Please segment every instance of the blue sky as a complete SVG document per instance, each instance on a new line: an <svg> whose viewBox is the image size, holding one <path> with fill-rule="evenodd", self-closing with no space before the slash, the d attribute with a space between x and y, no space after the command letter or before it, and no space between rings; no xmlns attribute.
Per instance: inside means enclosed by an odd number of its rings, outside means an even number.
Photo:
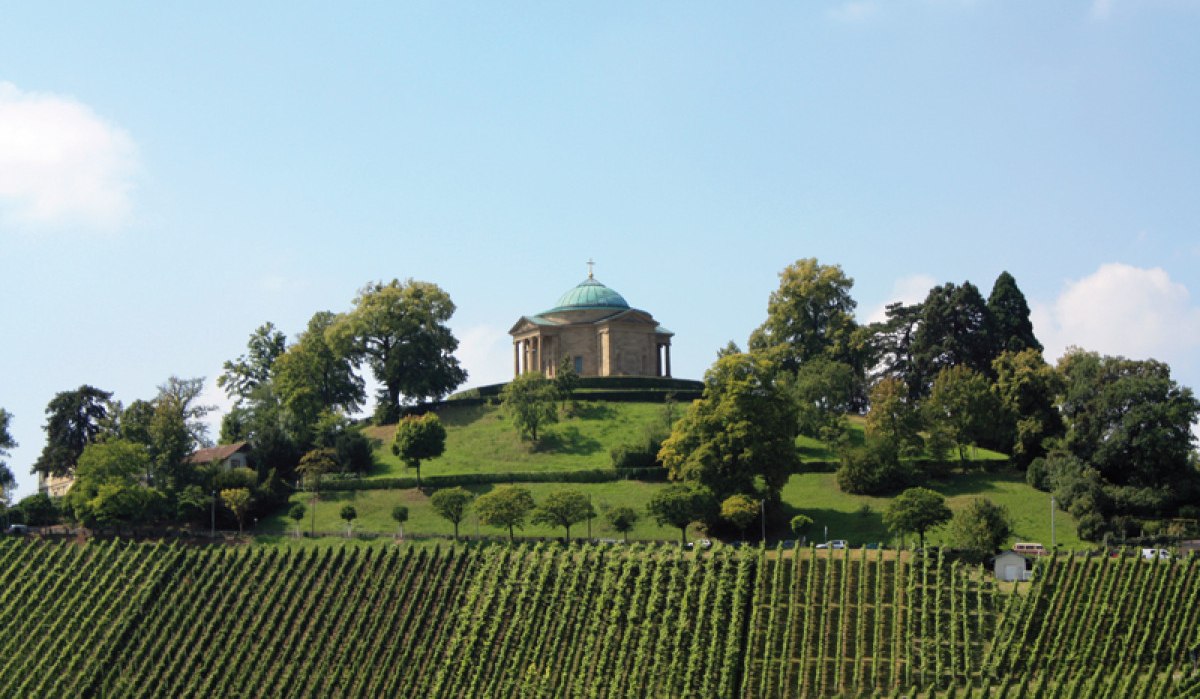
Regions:
<svg viewBox="0 0 1200 699"><path fill-rule="evenodd" d="M1166 359L1187 386L1200 383L1200 2L1034 2L899 0L820 3L377 3L30 3L6 8L0 30L0 393L20 446L8 460L26 495L35 485L27 472L43 444L44 407L54 394L89 382L126 401L149 397L169 375L216 377L224 360L239 356L252 329L270 319L292 337L319 310L346 311L357 289L370 280L412 277L441 284L459 306L453 323L472 385L504 380L512 369L508 327L521 315L544 310L586 275L586 259L596 259L596 277L675 331L674 373L698 378L729 338L741 343L762 319L779 270L802 256L841 266L853 278L862 321L893 299L917 300L936 282L972 280L986 293L1003 269L1013 274L1035 309L1035 328L1053 358L1071 343L1106 353Z"/></svg>

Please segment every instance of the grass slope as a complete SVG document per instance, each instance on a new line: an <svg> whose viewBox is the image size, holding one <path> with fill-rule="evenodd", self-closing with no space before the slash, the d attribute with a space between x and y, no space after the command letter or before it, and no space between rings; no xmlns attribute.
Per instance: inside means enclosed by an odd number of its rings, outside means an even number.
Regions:
<svg viewBox="0 0 1200 699"><path fill-rule="evenodd" d="M442 456L422 463L422 476L492 472L573 470L611 467L610 450L615 446L637 439L648 426L663 419L664 405L650 403L590 402L581 403L576 415L546 427L539 445L532 445L519 439L511 423L499 408L493 406L447 407L437 412L447 431L446 449ZM374 452L378 467L369 476L376 478L415 475L415 470L405 468L390 448L395 429L393 425L367 429L368 435L383 442ZM675 406L678 415L683 408Z"/></svg>

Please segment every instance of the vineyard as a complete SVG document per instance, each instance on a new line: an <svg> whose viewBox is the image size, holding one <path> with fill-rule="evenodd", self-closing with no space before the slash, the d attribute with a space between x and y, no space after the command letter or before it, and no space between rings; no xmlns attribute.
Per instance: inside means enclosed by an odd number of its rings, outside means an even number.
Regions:
<svg viewBox="0 0 1200 699"><path fill-rule="evenodd" d="M692 557L670 547L559 546L452 548L307 549L199 548L116 542L67 545L8 540L0 544L0 696L311 697L435 696L440 697L695 697L960 696L983 697L1200 696L1195 664L1200 648L1200 586L1195 558L1183 562L1065 558L1045 562L1033 584L1015 593L1001 590L977 568L943 558L869 551L790 555L746 549Z"/></svg>

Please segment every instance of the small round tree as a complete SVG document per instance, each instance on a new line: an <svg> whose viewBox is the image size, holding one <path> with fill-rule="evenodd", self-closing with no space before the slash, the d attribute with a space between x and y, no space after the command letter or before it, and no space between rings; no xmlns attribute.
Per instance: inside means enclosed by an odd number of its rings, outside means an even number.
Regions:
<svg viewBox="0 0 1200 699"><path fill-rule="evenodd" d="M648 511L660 526L673 526L681 529L681 540L683 547L687 546L686 530L689 524L703 518L709 508L711 495L702 488L680 484L668 486L660 490L652 497L647 506Z"/></svg>
<svg viewBox="0 0 1200 699"><path fill-rule="evenodd" d="M407 506L398 505L393 508L391 512L391 518L398 524L399 538L404 539L403 530L403 526L409 517L409 510Z"/></svg>
<svg viewBox="0 0 1200 699"><path fill-rule="evenodd" d="M514 529L523 527L535 505L532 495L526 488L511 485L499 487L492 491L478 497L475 502L475 507L480 519L484 524L508 529L511 543L515 540Z"/></svg>
<svg viewBox="0 0 1200 699"><path fill-rule="evenodd" d="M459 527L473 498L472 493L464 488L460 487L454 487L440 489L433 494L430 500L431 505L437 514L452 523L454 527L454 539L458 541Z"/></svg>
<svg viewBox="0 0 1200 699"><path fill-rule="evenodd" d="M951 546L964 551L967 557L980 562L994 553L1008 538L1012 532L1012 521L1007 509L984 498L975 498L964 508L955 513L950 523L948 534Z"/></svg>
<svg viewBox="0 0 1200 699"><path fill-rule="evenodd" d="M721 504L720 511L721 517L735 526L739 531L743 540L745 539L745 531L760 513L760 503L745 495L736 494L724 500Z"/></svg>
<svg viewBox="0 0 1200 699"><path fill-rule="evenodd" d="M616 531L624 536L625 543L628 543L628 534L634 527L639 518L638 512L628 506L622 506L611 509L604 515L610 526Z"/></svg>
<svg viewBox="0 0 1200 699"><path fill-rule="evenodd" d="M346 522L347 526L347 538L349 538L351 532L353 520L357 518L357 512L353 505L346 504L340 509L340 518Z"/></svg>
<svg viewBox="0 0 1200 699"><path fill-rule="evenodd" d="M242 535L244 518L249 509L252 496L250 491L245 488L234 488L220 491L220 496L225 505L232 511L238 521L239 529L239 536Z"/></svg>
<svg viewBox="0 0 1200 699"><path fill-rule="evenodd" d="M893 531L898 533L909 532L918 533L920 546L924 548L924 535L927 530L940 526L950 520L952 514L946 504L943 496L927 488L918 487L907 489L898 495L889 505L883 516L885 524Z"/></svg>
<svg viewBox="0 0 1200 699"><path fill-rule="evenodd" d="M570 543L570 530L571 526L595 516L595 510L585 494L571 488L552 492L546 496L541 505L534 510L531 521L535 524L545 524L551 526L561 526L565 528L566 540Z"/></svg>
<svg viewBox="0 0 1200 699"><path fill-rule="evenodd" d="M296 534L298 538L300 534L300 523L306 513L307 507L302 503L295 503L289 510L288 517L295 521L296 525Z"/></svg>
<svg viewBox="0 0 1200 699"><path fill-rule="evenodd" d="M435 413L430 412L422 416L407 416L398 422L391 450L394 455L399 456L402 462L408 467L417 469L417 487L421 488L421 478L420 469L421 461L431 459L441 455L445 451L446 430Z"/></svg>

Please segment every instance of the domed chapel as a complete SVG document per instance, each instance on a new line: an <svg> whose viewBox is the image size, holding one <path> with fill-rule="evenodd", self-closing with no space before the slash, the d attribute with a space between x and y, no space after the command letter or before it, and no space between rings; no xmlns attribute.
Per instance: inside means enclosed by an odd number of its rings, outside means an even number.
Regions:
<svg viewBox="0 0 1200 699"><path fill-rule="evenodd" d="M594 279L590 260L588 278L562 295L553 308L535 315L522 316L510 330L514 347L514 375L539 371L549 378L554 376L563 357L570 357L579 376L638 376L671 377L670 350L673 333L660 325L649 312L631 307L621 295Z"/></svg>

